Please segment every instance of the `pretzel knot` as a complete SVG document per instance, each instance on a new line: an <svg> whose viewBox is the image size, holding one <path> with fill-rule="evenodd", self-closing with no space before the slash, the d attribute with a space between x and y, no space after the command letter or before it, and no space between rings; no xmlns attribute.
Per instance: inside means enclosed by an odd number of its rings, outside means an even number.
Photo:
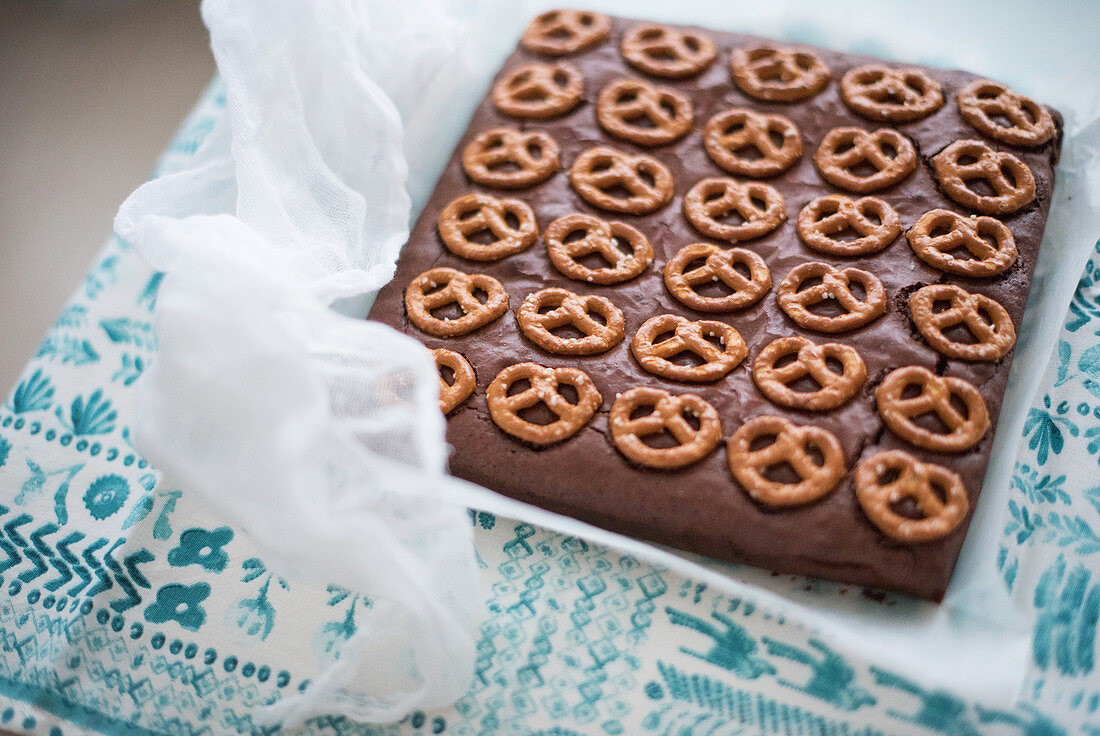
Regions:
<svg viewBox="0 0 1100 736"><path fill-rule="evenodd" d="M483 274L469 274L447 267L437 267L420 274L406 287L405 304L409 319L420 329L430 334L442 337L451 337L467 334L495 320L507 310L508 298L503 286L493 277ZM433 311L445 309L451 305L457 305L464 315L454 319L434 316ZM482 292L487 296L484 302L478 299L477 292Z"/></svg>
<svg viewBox="0 0 1100 736"><path fill-rule="evenodd" d="M943 452L961 452L971 447L983 437L989 426L989 416L984 400L976 387L964 380L952 377L942 377L920 366L910 366L893 370L876 390L876 399L879 412L892 432L913 444L923 448ZM935 415L947 431L935 432L918 423L918 419L929 414ZM909 398L906 392L914 388L919 392ZM958 401L961 409L954 404Z"/></svg>
<svg viewBox="0 0 1100 736"><path fill-rule="evenodd" d="M701 180L690 189L683 202L684 215L696 229L706 236L735 243L760 237L776 229L786 218L786 208L781 194L772 186L757 182L739 183L729 178L714 177ZM735 224L722 220L735 213L742 221Z"/></svg>
<svg viewBox="0 0 1100 736"><path fill-rule="evenodd" d="M686 306L702 312L729 312L745 308L759 301L771 287L772 283L770 272L765 262L758 254L741 248L723 249L708 243L695 243L684 247L666 264L664 275L665 284L674 298ZM700 292L700 287L721 283L729 292L719 296L712 296Z"/></svg>
<svg viewBox="0 0 1100 736"><path fill-rule="evenodd" d="M448 414L469 397L475 389L476 379L474 369L463 355L447 349L442 348L431 350L439 373L440 395L439 406L443 414ZM445 377L444 369L448 369L452 373L449 382Z"/></svg>
<svg viewBox="0 0 1100 736"><path fill-rule="evenodd" d="M577 213L557 219L551 223L545 234L549 259L558 271L572 279L604 285L622 283L638 276L653 262L654 252L646 237L634 227L618 221L607 222L593 215ZM609 266L592 269L576 260L597 253ZM629 253L622 250L623 245L629 248Z"/></svg>
<svg viewBox="0 0 1100 736"><path fill-rule="evenodd" d="M968 123L981 132L1001 142L1017 146L1032 147L1041 145L1051 139L1057 130L1052 116L1047 109L1030 98L1014 91L1004 85L988 80L976 80L965 87L958 93L958 104L961 115ZM1008 125L997 122L1003 119Z"/></svg>
<svg viewBox="0 0 1100 736"><path fill-rule="evenodd" d="M786 407L814 411L824 411L839 407L857 394L866 380L867 374L865 364L857 351L849 346L837 343L816 344L802 336L790 336L774 340L760 352L753 364L753 376L757 386L771 401ZM810 392L793 389L792 384L809 376L819 388ZM794 360L777 368L776 363L792 355L796 356ZM840 365L840 373L830 366L830 359Z"/></svg>
<svg viewBox="0 0 1100 736"><path fill-rule="evenodd" d="M487 389L486 396L491 419L504 432L532 445L546 446L568 439L590 421L602 403L602 396L590 377L581 370L569 367L551 368L528 362L508 366L495 377ZM529 421L521 416L521 412L543 404L557 418L544 424ZM578 396L575 403L562 395L559 389L561 385L571 386ZM519 381L526 381L530 386L509 395L510 388Z"/></svg>
<svg viewBox="0 0 1100 736"><path fill-rule="evenodd" d="M1036 192L1035 180L1029 166L1010 153L995 151L983 142L974 140L959 140L946 147L931 160L941 188L952 200L985 214L1005 215L1014 212L1034 200ZM969 182L983 180L996 193L992 195L981 194L970 188Z"/></svg>
<svg viewBox="0 0 1100 736"><path fill-rule="evenodd" d="M736 329L726 323L706 320L694 321L673 314L663 314L647 320L637 332L631 342L631 352L644 370L662 377L687 382L708 382L718 380L734 369L747 356L747 347ZM673 361L683 353L690 353L703 362L697 365L681 365ZM666 340L656 341L669 333L673 333ZM717 344L707 338L715 338Z"/></svg>
<svg viewBox="0 0 1100 736"><path fill-rule="evenodd" d="M634 27L624 35L621 46L622 55L629 64L642 71L655 76L674 79L690 77L700 73L711 65L716 56L715 46L709 39L702 35L658 24L641 24Z"/></svg>
<svg viewBox="0 0 1100 736"><path fill-rule="evenodd" d="M768 101L794 102L809 98L821 91L826 85L830 77L829 69L816 54L798 49L767 46L740 48L734 50L731 57L731 76L740 90L753 98Z"/></svg>
<svg viewBox="0 0 1100 736"><path fill-rule="evenodd" d="M1018 253L1012 233L1001 221L989 216L967 217L942 208L924 213L907 234L907 239L916 255L926 263L945 272L972 277L987 277L1002 273L1016 261ZM954 255L963 249L970 257Z"/></svg>
<svg viewBox="0 0 1100 736"><path fill-rule="evenodd" d="M656 159L643 154L632 155L607 146L596 146L579 155L570 169L571 183L580 196L594 206L613 211L632 214L646 214L656 210L668 203L673 193L673 177L667 167ZM628 194L622 196L616 189L625 189Z"/></svg>
<svg viewBox="0 0 1100 736"><path fill-rule="evenodd" d="M888 128L881 128L871 132L855 127L840 127L828 131L814 156L814 163L822 177L835 186L857 193L870 193L898 183L907 177L916 168L917 158L916 150L908 138L895 130ZM856 168L865 163L874 169L875 173L865 175L856 173Z"/></svg>
<svg viewBox="0 0 1100 736"><path fill-rule="evenodd" d="M581 101L584 91L583 79L577 69L569 63L560 62L555 64L532 63L519 66L498 81L493 88L492 97L495 106L503 114L524 119L548 119L565 114Z"/></svg>
<svg viewBox="0 0 1100 736"><path fill-rule="evenodd" d="M735 479L750 497L759 502L773 506L791 506L810 503L829 493L845 474L845 460L843 450L837 438L827 430L811 425L796 425L787 419L772 415L762 415L753 418L737 429L727 442L727 455L729 467ZM788 467L800 480L793 482L769 479L768 470ZM774 438L771 443L753 450L757 440Z"/></svg>
<svg viewBox="0 0 1100 736"><path fill-rule="evenodd" d="M969 501L964 484L957 474L939 465L921 462L909 454L899 450L892 450L879 453L861 462L855 471L855 488L857 498L864 512L872 523L887 536L905 542L929 542L944 537L964 519L969 509ZM917 507L908 513L900 513L894 508L903 503ZM889 476L895 474L896 478L886 481Z"/></svg>
<svg viewBox="0 0 1100 736"><path fill-rule="evenodd" d="M484 131L474 138L463 151L462 162L467 175L474 181L485 186L506 189L524 188L542 182L554 174L560 168L558 144L546 133L539 131L521 131L513 128L499 127Z"/></svg>
<svg viewBox="0 0 1100 736"><path fill-rule="evenodd" d="M601 127L611 135L643 146L657 146L670 143L682 137L691 130L693 122L693 109L689 99L671 88L654 86L643 80L620 79L609 84L601 90L596 103L596 117Z"/></svg>
<svg viewBox="0 0 1100 736"><path fill-rule="evenodd" d="M715 448L721 438L722 428L718 414L712 405L694 394L674 395L658 388L636 387L617 396L610 411L609 422L612 438L618 450L631 461L649 467L663 469L679 468L701 460ZM678 442L676 446L664 448L651 447L644 438L669 433ZM652 407L652 412L636 418L630 417L641 407Z"/></svg>
<svg viewBox="0 0 1100 736"><path fill-rule="evenodd" d="M991 298L981 294L971 293L961 287L949 284L932 284L914 292L909 299L910 312L919 332L934 350L948 357L971 361L994 362L1004 356L1015 344L1016 332L1010 316L1003 306ZM969 331L974 342L960 342L947 337L944 331L961 324ZM941 304L947 305L942 309L936 309Z"/></svg>
<svg viewBox="0 0 1100 736"><path fill-rule="evenodd" d="M562 288L542 289L527 296L517 312L517 320L522 331L530 340L549 352L564 355L591 355L605 352L620 342L625 334L625 324L622 312L606 298L595 295L581 296ZM554 334L554 330L568 327L580 332L585 337L562 337Z"/></svg>
<svg viewBox="0 0 1100 736"><path fill-rule="evenodd" d="M882 250L891 244L901 232L901 221L897 212L887 203L879 198L867 196L854 200L839 194L829 194L811 201L800 213L797 222L797 230L804 243L813 250L835 256L854 256L871 254ZM850 239L841 239L836 236L852 231L857 237Z"/></svg>
<svg viewBox="0 0 1100 736"><path fill-rule="evenodd" d="M479 261L494 261L525 250L537 239L538 233L533 211L525 202L517 199L498 199L489 195L471 193L457 198L448 204L439 215L438 228L442 241L449 251L463 258ZM471 239L487 231L496 239L489 243L481 243ZM509 218L514 218L516 225L509 224Z"/></svg>
<svg viewBox="0 0 1100 736"><path fill-rule="evenodd" d="M716 115L709 120L704 129L704 147L711 159L720 167L733 174L754 177L765 177L776 176L786 170L798 160L802 153L802 142L797 128L788 118L778 115L767 115L743 108L732 108ZM743 155L752 150L756 155Z"/></svg>
<svg viewBox="0 0 1100 736"><path fill-rule="evenodd" d="M869 272L852 267L841 269L819 262L802 263L790 271L777 289L777 297L780 307L795 323L804 328L825 333L835 333L849 331L868 324L885 313L887 304L884 287L879 279ZM840 314L830 315L813 313L812 307L834 300L840 309ZM865 294L863 299L857 298L852 292L850 286L853 282L861 286ZM802 286L808 280L821 280L808 288Z"/></svg>
<svg viewBox="0 0 1100 736"><path fill-rule="evenodd" d="M555 56L573 54L595 46L607 39L611 31L611 22L607 16L591 12L571 10L551 10L536 17L529 25L522 36L521 43L529 51Z"/></svg>
<svg viewBox="0 0 1100 736"><path fill-rule="evenodd" d="M914 68L894 69L881 65L873 64L851 69L843 75L840 86L842 99L852 110L863 116L876 121L903 122L914 121L926 117L940 108L944 101L941 86L922 71Z"/></svg>

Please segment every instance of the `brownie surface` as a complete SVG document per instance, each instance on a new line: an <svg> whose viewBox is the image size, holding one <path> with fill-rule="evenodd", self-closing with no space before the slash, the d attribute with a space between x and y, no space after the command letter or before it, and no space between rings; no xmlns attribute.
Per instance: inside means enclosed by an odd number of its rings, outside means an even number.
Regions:
<svg viewBox="0 0 1100 736"><path fill-rule="evenodd" d="M620 40L637 21L614 18L611 38L592 49L563 57L547 57L518 48L504 64L501 76L522 63L563 61L574 65L585 79L584 100L566 115L546 122L518 120L498 113L488 96L482 101L417 222L399 260L394 280L380 291L369 316L414 336L430 348L445 347L465 355L477 371L477 390L447 419L452 473L499 492L630 535L714 557L785 572L886 589L936 601L943 598L978 497L992 445L1013 351L995 363L959 361L941 356L923 341L911 320L906 300L917 288L934 283L954 283L999 301L1019 328L1050 202L1060 134L1037 149L1002 145L978 132L959 116L957 91L979 76L920 67L943 87L945 104L929 117L910 123L875 123L853 113L839 97L839 79L849 69L879 60L809 47L829 66L832 76L825 90L803 102L768 104L742 94L730 78L730 49L767 43L763 38L692 28L715 42L719 56L703 74L684 80L656 79L629 67L620 54ZM803 155L781 176L761 180L780 190L789 218L768 236L736 244L762 255L772 273L773 289L752 307L732 313L706 314L686 308L669 294L663 282L663 266L683 246L701 241L731 246L702 236L683 217L682 198L702 178L729 175L710 160L701 141L706 120L732 106L783 115L795 123L803 139ZM701 462L670 472L634 466L615 449L608 430L608 412L617 394L637 386L654 386L676 393L695 393L718 409L725 439L751 417L769 413L830 430L843 445L848 473L832 493L806 506L772 509L751 500L730 475L724 441ZM1037 184L1035 200L1002 220L1014 234L1019 254L1014 266L997 277L974 279L945 274L917 259L903 235L925 212L938 208L972 214L940 193L929 165L932 156L958 139L976 139L1017 156L1031 168ZM808 249L794 228L799 211L813 199L832 192L858 198L825 182L814 168L812 157L825 133L838 126L894 127L916 144L918 168L901 183L871 194L888 202L901 216L903 234L882 252L842 259ZM962 476L971 502L967 518L947 536L934 542L911 544L891 540L868 521L855 497L851 473L861 460L886 449L902 449L920 460L945 466ZM987 403L992 427L975 446L963 453L936 453L911 445L886 429L876 407L873 390L892 369L914 364L975 384ZM569 440L536 450L501 432L490 419L484 390L502 368L524 361L579 368L591 376L604 398L596 417ZM853 346L866 362L868 379L859 395L836 410L821 412L796 411L771 403L757 389L751 375L752 360L774 339L793 334ZM702 384L673 382L644 371L630 353L630 338L648 318L666 313L733 324L748 345L748 357L723 380ZM774 289L795 265L813 261L868 270L880 278L888 294L887 314L862 328L834 336L802 330L778 307ZM577 211L628 223L647 235L656 260L639 278L603 287L565 278L550 265L541 233L554 220ZM550 286L607 297L625 313L626 339L608 352L591 357L549 354L523 337L514 315L526 295ZM438 265L492 275L508 290L508 313L464 337L438 338L415 328L404 313L404 289L419 274ZM600 144L657 158L671 170L675 181L672 201L652 214L637 216L604 211L587 204L570 185L567 169L581 152ZM464 260L445 249L435 227L441 210L456 197L473 192L522 199L533 208L541 237L531 248L491 264ZM608 136L595 121L595 100L603 86L622 78L641 79L678 90L693 102L694 124L691 133L669 145L646 148ZM511 192L476 185L463 171L460 153L475 135L496 126L545 131L560 144L562 169L541 184Z"/></svg>

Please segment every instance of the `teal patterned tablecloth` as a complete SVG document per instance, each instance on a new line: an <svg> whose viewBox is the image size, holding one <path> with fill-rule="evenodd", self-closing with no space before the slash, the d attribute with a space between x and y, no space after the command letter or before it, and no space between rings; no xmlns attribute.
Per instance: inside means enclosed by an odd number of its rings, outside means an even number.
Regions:
<svg viewBox="0 0 1100 736"><path fill-rule="evenodd" d="M1041 391L1027 417L998 553L1003 580L1033 631L1026 683L1013 709L995 708L919 682L910 674L840 650L835 643L768 610L589 542L480 512L470 513L487 595L479 634L476 674L468 694L449 709L412 713L396 725L367 728L336 715L312 720L296 732L312 734L482 734L564 736L579 734L660 734L668 736L910 734L1046 736L1100 734L1100 681L1096 667L1100 573L1100 243L1077 288ZM135 409L134 385L157 352L152 313L160 279L123 241L111 239L0 409L0 626L0 729L37 734L241 734L286 732L257 721L257 708L303 688L340 650L371 600L339 588L279 577L270 571L245 534L228 526L180 489L164 485L132 446L128 425ZM209 132L223 99L213 86L164 156L161 173L179 165ZM854 589L844 591L868 606L904 606L907 600Z"/></svg>

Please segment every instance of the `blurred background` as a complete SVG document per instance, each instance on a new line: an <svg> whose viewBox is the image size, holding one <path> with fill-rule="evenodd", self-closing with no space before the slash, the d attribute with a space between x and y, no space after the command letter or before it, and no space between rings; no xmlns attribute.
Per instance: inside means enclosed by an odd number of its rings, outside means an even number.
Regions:
<svg viewBox="0 0 1100 736"><path fill-rule="evenodd" d="M215 70L197 0L1 0L0 5L0 280L0 397L6 394L111 230L113 217L121 201L150 175L155 161Z"/></svg>

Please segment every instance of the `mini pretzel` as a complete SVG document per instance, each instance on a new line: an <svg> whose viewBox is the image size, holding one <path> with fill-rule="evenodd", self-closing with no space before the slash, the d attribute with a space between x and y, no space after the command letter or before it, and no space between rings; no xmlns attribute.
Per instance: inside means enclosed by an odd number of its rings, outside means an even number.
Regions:
<svg viewBox="0 0 1100 736"><path fill-rule="evenodd" d="M913 68L893 69L876 63L851 69L843 75L840 86L841 96L848 107L859 114L872 120L888 122L910 122L926 117L942 107L944 101L941 86L921 70Z"/></svg>
<svg viewBox="0 0 1100 736"><path fill-rule="evenodd" d="M982 294L970 293L961 287L949 284L932 284L914 292L909 299L910 312L919 332L934 350L948 357L971 361L983 361L994 362L1004 356L1015 344L1016 332L1009 313L996 301ZM954 341L945 335L943 331L960 324L965 326L976 341L972 343ZM944 302L948 308L936 312L935 305Z"/></svg>
<svg viewBox="0 0 1100 736"><path fill-rule="evenodd" d="M698 231L707 236L735 243L760 237L776 229L786 218L786 211L782 195L772 186L757 182L740 183L730 178L713 177L701 180L690 189L683 201L683 208L686 218ZM736 225L720 221L735 211L743 221Z"/></svg>
<svg viewBox="0 0 1100 736"><path fill-rule="evenodd" d="M958 104L960 113L967 122L981 132L1001 142L1016 146L1033 147L1043 144L1054 136L1056 129L1053 118L1048 110L1031 99L999 83L988 80L976 80L965 87L958 93ZM1002 118L1008 121L1008 126L997 122Z"/></svg>
<svg viewBox="0 0 1100 736"><path fill-rule="evenodd" d="M485 186L506 189L524 188L542 182L554 174L560 168L558 144L546 133L539 131L520 131L513 128L499 127L483 131L465 147L462 158L463 167L469 177L474 181Z"/></svg>
<svg viewBox="0 0 1100 736"><path fill-rule="evenodd" d="M654 86L643 80L619 79L605 86L598 96L596 107L596 117L601 127L611 135L643 146L656 146L668 144L682 137L691 130L693 122L693 110L689 99L671 88ZM640 123L644 119L648 125Z"/></svg>
<svg viewBox="0 0 1100 736"><path fill-rule="evenodd" d="M771 415L762 415L753 418L737 429L727 442L728 464L734 478L751 498L768 505L785 507L804 504L817 500L830 492L845 474L845 460L843 450L837 438L827 430L811 425L797 425L782 417ZM769 468L789 464L801 479L796 483L786 483L767 479L766 473ZM751 449L757 439L769 436L776 438L771 444L756 450ZM823 463L818 465L809 449L814 448L822 455Z"/></svg>
<svg viewBox="0 0 1100 736"><path fill-rule="evenodd" d="M892 432L913 444L926 449L942 452L961 452L970 448L983 437L989 426L989 417L985 402L977 388L963 379L938 375L921 366L910 366L893 370L876 389L876 401L881 416ZM946 433L932 432L913 420L933 412L948 429ZM967 411L965 416L952 404L952 397L961 402ZM919 388L919 393L911 398L905 398L905 390L911 387Z"/></svg>
<svg viewBox="0 0 1100 736"><path fill-rule="evenodd" d="M545 234L549 259L557 270L568 277L580 281L605 285L621 283L639 276L653 262L654 252L646 237L640 231L629 225L618 221L607 222L593 215L577 213L557 219L551 223ZM609 267L589 268L576 259L598 252L609 263ZM625 253L619 248L624 244L629 247L631 253ZM584 234L578 240L569 237L579 232Z"/></svg>
<svg viewBox="0 0 1100 736"><path fill-rule="evenodd" d="M406 311L410 320L420 329L435 336L450 337L467 334L495 320L508 309L508 296L500 282L485 274L469 274L447 267L437 267L420 274L407 287L405 295ZM432 315L432 310L446 307L456 303L465 314L458 319L438 318ZM486 293L487 297L485 302L480 301L475 294L479 291Z"/></svg>
<svg viewBox="0 0 1100 736"><path fill-rule="evenodd" d="M440 394L439 406L443 414L448 414L469 397L475 389L476 379L474 369L464 356L451 350L440 348L432 351L439 374ZM442 368L449 368L453 373L453 379L449 384L444 378Z"/></svg>
<svg viewBox="0 0 1100 736"><path fill-rule="evenodd" d="M472 193L457 198L448 204L439 215L438 229L444 244L449 251L461 257L478 261L494 261L522 251L534 243L538 236L537 226L531 207L519 199L498 199L489 195ZM469 238L487 231L497 239L486 245ZM519 223L514 227L507 222L509 214Z"/></svg>
<svg viewBox="0 0 1100 736"><path fill-rule="evenodd" d="M629 30L623 37L621 48L623 57L629 64L643 72L660 77L675 79L690 77L700 73L710 66L716 56L715 46L709 39L702 35L671 27L657 24L640 24Z"/></svg>
<svg viewBox="0 0 1100 736"><path fill-rule="evenodd" d="M1036 192L1035 180L1029 166L1010 153L995 151L983 142L974 140L959 140L946 147L931 160L941 188L952 200L985 214L1000 215L1012 213L1034 200ZM968 182L981 179L985 181L997 194L990 196L981 194L971 189Z"/></svg>
<svg viewBox="0 0 1100 736"><path fill-rule="evenodd" d="M736 329L726 323L706 320L692 321L678 315L664 314L648 319L635 335L631 343L631 351L643 369L661 377L688 382L708 382L718 380L734 369L747 356L747 347ZM678 365L671 360L685 351L693 353L705 362L700 365ZM655 339L670 331L673 337L654 343ZM721 348L709 341L707 337L717 337Z"/></svg>
<svg viewBox="0 0 1100 736"><path fill-rule="evenodd" d="M786 170L798 160L802 153L802 142L797 128L788 118L778 115L767 115L743 108L732 108L716 115L709 120L704 129L704 147L710 157L716 164L730 173L752 177L765 177L776 176ZM756 150L756 157L745 157L738 154L749 149ZM777 146L772 136L779 136L783 142Z"/></svg>
<svg viewBox="0 0 1100 736"><path fill-rule="evenodd" d="M495 106L503 114L522 119L547 119L557 117L570 111L581 101L584 91L583 79L576 67L564 62L554 64L534 63L522 65L514 69L495 84L492 91L492 98Z"/></svg>
<svg viewBox="0 0 1100 736"><path fill-rule="evenodd" d="M508 366L495 377L487 389L486 396L491 419L504 432L532 445L546 446L568 439L590 421L602 403L602 396L590 377L579 369L568 367L551 368L528 362ZM548 424L539 424L527 421L520 416L521 411L535 406L542 402L558 419ZM561 394L558 387L563 384L573 387L578 397L577 403L572 403ZM509 396L509 389L515 382L528 380L530 387Z"/></svg>
<svg viewBox="0 0 1100 736"><path fill-rule="evenodd" d="M986 277L1002 273L1016 261L1018 253L1012 233L1001 221L989 216L968 217L943 209L936 209L924 214L907 234L907 239L916 255L928 264L945 272L972 277ZM953 255L961 247L972 257L968 258Z"/></svg>
<svg viewBox="0 0 1100 736"><path fill-rule="evenodd" d="M928 542L944 537L964 519L969 509L969 502L965 487L959 475L941 466L922 462L899 449L879 453L861 462L855 472L855 488L857 498L864 512L872 523L887 536L905 542ZM910 498L918 507L924 518L914 519L895 511L892 506ZM896 479L884 484L881 479L889 472L899 473ZM938 486L944 498L935 490Z"/></svg>
<svg viewBox="0 0 1100 736"><path fill-rule="evenodd" d="M632 214L648 214L667 204L673 193L673 178L667 167L656 159L643 154L632 155L607 146L597 146L587 150L576 159L570 170L570 181L580 196L594 206L613 211ZM612 191L620 186L630 192L626 197Z"/></svg>
<svg viewBox="0 0 1100 736"><path fill-rule="evenodd" d="M571 10L551 10L536 17L529 25L522 36L521 43L528 51L555 56L572 54L592 48L608 38L611 31L611 22L607 16L591 12Z"/></svg>
<svg viewBox="0 0 1100 736"><path fill-rule="evenodd" d="M872 132L855 127L839 127L828 131L814 156L814 163L822 177L835 186L857 193L870 193L900 182L915 170L917 161L916 150L907 137L892 129L884 127ZM876 170L874 174L862 175L854 173L854 168L866 161ZM892 148L894 155L889 154Z"/></svg>
<svg viewBox="0 0 1100 736"><path fill-rule="evenodd" d="M734 50L731 57L731 75L738 88L746 94L759 100L789 102L801 101L817 94L827 85L831 72L816 54L798 49L767 46L751 48L739 48Z"/></svg>
<svg viewBox="0 0 1100 736"><path fill-rule="evenodd" d="M826 411L840 406L855 396L866 381L867 373L865 365L858 352L852 347L837 343L816 344L807 338L799 336L788 336L773 341L760 352L753 364L753 378L760 391L772 401L782 406L812 411ZM821 388L808 392L795 390L789 385L806 376L812 377ZM795 353L795 360L778 368L774 367L778 361ZM842 365L841 373L836 373L826 361L831 358Z"/></svg>
<svg viewBox="0 0 1100 736"><path fill-rule="evenodd" d="M879 198L867 196L854 200L840 194L828 194L811 201L801 212L797 221L797 230L804 243L813 250L835 256L854 256L865 255L881 251L896 240L901 231L901 221L897 212L887 203ZM833 237L848 230L854 231L859 237L847 241Z"/></svg>
<svg viewBox="0 0 1100 736"><path fill-rule="evenodd" d="M631 461L649 467L663 469L679 468L700 461L716 447L722 435L721 423L717 412L712 405L694 394L674 395L658 388L638 387L617 395L610 412L609 422L612 438L618 450ZM646 436L661 434L668 431L680 444L669 448L654 448L643 442ZM653 406L651 413L631 420L631 415L637 407ZM684 416L691 415L700 426L697 430Z"/></svg>
<svg viewBox="0 0 1100 736"><path fill-rule="evenodd" d="M723 249L708 243L695 243L684 247L666 264L664 275L665 284L673 297L686 306L702 312L729 312L745 308L759 301L771 287L772 283L770 272L765 262L758 254L741 248ZM711 282L721 282L731 293L717 297L700 294L695 288ZM687 267L698 260L705 260L702 264L687 271ZM739 270L738 266L750 272L748 278Z"/></svg>
<svg viewBox="0 0 1100 736"><path fill-rule="evenodd" d="M778 303L785 313L801 327L819 332L834 333L849 331L868 324L886 312L885 288L877 277L866 271L851 267L842 270L821 262L802 263L790 271L777 289ZM826 316L813 313L810 307L834 298L847 312L836 316ZM849 288L851 281L860 284L865 292L864 300L858 299ZM821 283L802 289L803 282L810 279L822 279Z"/></svg>
<svg viewBox="0 0 1100 736"><path fill-rule="evenodd" d="M605 352L620 342L625 334L625 324L622 312L606 298L595 295L581 296L562 288L553 287L541 290L526 296L517 313L517 321L525 336L540 347L552 353L564 355L591 355ZM559 337L551 331L568 325L584 333L585 337ZM602 322L592 317L593 313L602 318Z"/></svg>

